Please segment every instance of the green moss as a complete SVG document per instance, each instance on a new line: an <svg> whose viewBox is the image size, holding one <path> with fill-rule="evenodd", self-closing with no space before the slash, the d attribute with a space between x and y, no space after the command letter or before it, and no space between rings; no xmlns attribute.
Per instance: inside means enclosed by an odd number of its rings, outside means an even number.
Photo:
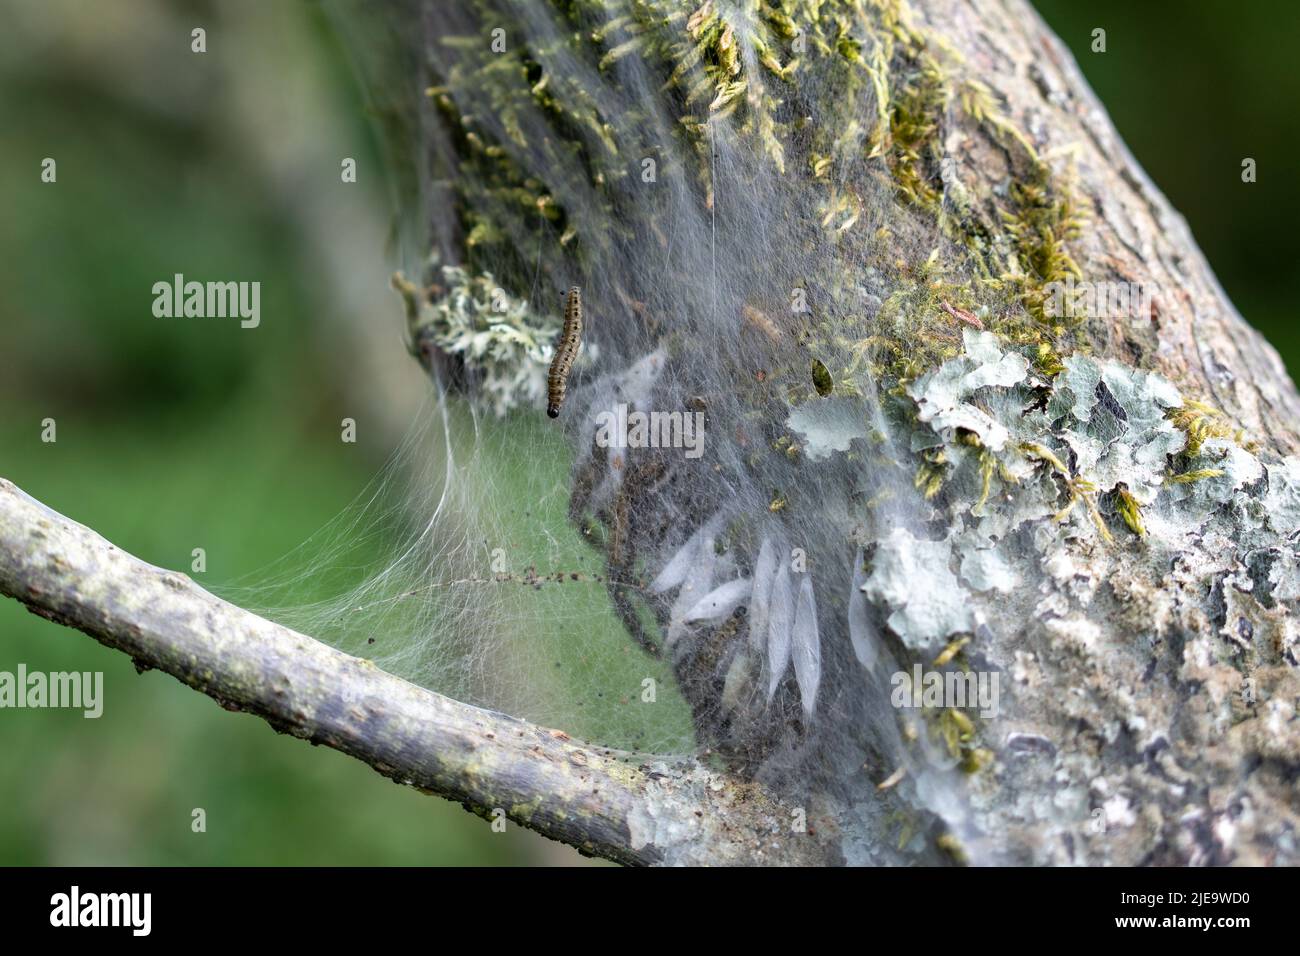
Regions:
<svg viewBox="0 0 1300 956"><path fill-rule="evenodd" d="M826 182L821 224L838 235L852 235L857 259L897 271L874 343L850 335L842 361L823 357L834 381L847 387L869 352L869 369L893 388L958 353L958 330L939 304L989 316L990 327L1014 343L1038 347L1044 375L1060 371L1061 343L1031 325L1044 323L1044 284L1079 271L1066 247L1081 223L1067 190L1057 184L1021 132L1003 116L990 90L976 80L955 80L945 63L959 64L961 58L912 26L906 5L898 0L760 0L745 18L710 0L694 6L674 0L625 0L604 6L590 0L551 0L576 29L550 41L562 50L529 50L525 44L492 54L482 36L448 38L462 59L431 93L450 131L461 168L453 178L469 264L493 268L506 289L532 285L539 263L522 261L520 250L542 249L542 272L572 256L598 261L609 244L645 226L643 211L621 209L618 188L632 173L629 158L654 157L669 163L662 144L648 141L645 115L604 116L576 81L546 73L551 52L596 62L606 72L633 56L664 77L662 88L679 110L677 156L695 157L688 172L699 184L706 209L712 205L711 123L726 122L783 173L795 158L812 182ZM942 176L943 127L955 85L966 115L1024 158L1024 182L1013 182L1000 236L974 215L950 215ZM898 220L874 233L861 231L861 197L829 175L840 157L859 162L865 138L868 159L877 158L905 201L921 215L916 222ZM971 255L968 261L953 264L955 279L945 281L934 255L924 264L891 261L890 249L937 225ZM593 188L601 228L571 220L554 198L562 182L541 183L535 170L560 178L585 170L583 188ZM801 77L815 59L820 81L843 91L831 102L817 101L818 125L805 126ZM462 114L459 101L481 103L485 96L505 139L491 143L482 120ZM553 129L541 142L526 143L519 118L525 109L539 110ZM1016 250L1011 275L993 261L996 249ZM510 156L523 146L540 153L522 170ZM871 116L856 115L866 90L877 111ZM838 329L818 329L819 345L833 345ZM1038 322L1026 323L1012 307L1019 299ZM828 273L819 282L838 290L844 277ZM598 9L605 22L595 31L584 28ZM746 43L756 52L756 66L739 56ZM795 381L793 357L781 374ZM496 9L488 0L476 0L485 11Z"/></svg>
<svg viewBox="0 0 1300 956"><path fill-rule="evenodd" d="M909 201L934 214L938 213L942 185L939 174L939 163L943 154L940 132L942 118L946 109L948 90L943 74L934 59L926 58L894 98L890 106L888 164L901 194Z"/></svg>
<svg viewBox="0 0 1300 956"><path fill-rule="evenodd" d="M1133 534L1141 537L1146 535L1146 529L1144 524L1140 505L1124 484L1119 484L1115 490L1115 510Z"/></svg>
<svg viewBox="0 0 1300 956"><path fill-rule="evenodd" d="M924 498L928 500L936 496L943 486L947 475L947 457L943 449L934 449L921 453L921 462L917 470L914 480L914 486L923 493Z"/></svg>
<svg viewBox="0 0 1300 956"><path fill-rule="evenodd" d="M956 865L964 866L969 863L969 858L959 839L951 832L942 834L936 838L936 847L951 857Z"/></svg>
<svg viewBox="0 0 1300 956"><path fill-rule="evenodd" d="M811 375L814 387L819 396L826 397L832 393L834 385L832 377L826 366L819 359L813 358L811 365Z"/></svg>
<svg viewBox="0 0 1300 956"><path fill-rule="evenodd" d="M480 254L506 289L532 287L538 276L624 261L621 253L661 226L626 186L640 156L681 163L703 209L712 208L712 140L721 126L788 180L805 209L811 200L828 253L802 282L813 302L853 303L868 269L878 307L820 310L796 329L760 320L773 303L747 303L749 319L767 353L760 368L737 370L737 386L763 419L769 402L797 404L833 393L852 396L876 388L886 397L884 413L905 426L917 424L907 387L927 372L963 354L962 332L970 325L982 326L1031 362L1038 388L1062 373L1068 355L1088 348L1087 334L1076 322L1048 314L1052 283L1085 278L1073 249L1088 220L1069 173L1050 168L989 86L969 75L961 55L913 26L901 0L757 0L742 14L726 3L675 0L550 0L575 27L550 39L562 50L515 49L490 57L480 36L461 46L466 58L432 91L463 169L453 180L470 263ZM576 80L546 73L554 52L611 73L632 57L652 80L662 79L660 105L673 110L675 144L650 143L646 112L606 117ZM931 499L970 461L978 483L959 482L979 515L987 506L999 476L1011 482L1007 457L973 444L961 457L918 452L916 486ZM1009 161L1006 186L974 196L943 166L946 136L959 121L999 146ZM1083 476L1047 461L1066 497L1062 521L1081 503L1104 538L1111 536L1097 506L1099 491ZM1174 419L1188 435L1189 456L1228 426L1190 407ZM887 224L866 229L868 192L883 185L899 197ZM1113 488L1114 513L1136 535L1145 527L1137 499ZM550 125L545 137L522 153L524 108ZM802 81L815 69L817 93L832 87L842 95L812 103ZM462 112L490 109L502 133L492 142L482 121ZM554 197L581 194L581 219ZM643 298L616 288L612 308ZM638 277L621 271L613 280L634 292ZM843 167L864 170L861 183L835 175ZM799 445L789 442L774 452L799 461ZM667 322L669 349L687 347ZM773 494L772 508L787 507L784 494Z"/></svg>
<svg viewBox="0 0 1300 956"><path fill-rule="evenodd" d="M1036 458L1050 466L1053 471L1062 481L1069 497L1066 506L1053 517L1059 523L1063 523L1078 505L1082 504L1102 538L1109 543L1113 543L1113 538L1098 508L1096 497L1097 488L1093 482L1081 476L1073 474L1067 466L1052 451L1041 444L1032 442L1028 442L1020 444L1020 450L1031 457Z"/></svg>
<svg viewBox="0 0 1300 956"><path fill-rule="evenodd" d="M1166 481L1175 484L1188 484L1200 481L1223 476L1225 473L1222 469L1212 468L1192 470L1180 473L1171 473L1166 476Z"/></svg>
<svg viewBox="0 0 1300 956"><path fill-rule="evenodd" d="M1004 278L1020 285L1022 301L1031 316L1044 325L1060 325L1064 318L1048 315L1049 286L1071 278L1082 279L1083 273L1071 254L1068 244L1082 233L1083 217L1069 194L1054 183L1044 167L1039 167L1040 174L1036 182L1012 183L1009 189L1010 207L1001 212L1006 231L1013 243L1018 270Z"/></svg>
<svg viewBox="0 0 1300 956"><path fill-rule="evenodd" d="M1220 411L1209 405L1195 400L1185 400L1183 406L1168 410L1166 417L1188 437L1182 456L1188 460L1197 458L1206 440L1214 438L1229 440L1247 448L1248 442L1244 431L1231 426Z"/></svg>

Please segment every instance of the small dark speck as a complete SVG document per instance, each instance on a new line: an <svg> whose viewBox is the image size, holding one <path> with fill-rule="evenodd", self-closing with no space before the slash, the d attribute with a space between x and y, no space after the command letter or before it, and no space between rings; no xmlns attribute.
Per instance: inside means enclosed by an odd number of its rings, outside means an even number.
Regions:
<svg viewBox="0 0 1300 956"><path fill-rule="evenodd" d="M1245 641L1253 641L1253 626L1246 618L1240 617L1238 623L1238 631L1240 635Z"/></svg>
<svg viewBox="0 0 1300 956"><path fill-rule="evenodd" d="M368 645L372 645L374 644L376 639L372 637L367 639L367 643Z"/></svg>

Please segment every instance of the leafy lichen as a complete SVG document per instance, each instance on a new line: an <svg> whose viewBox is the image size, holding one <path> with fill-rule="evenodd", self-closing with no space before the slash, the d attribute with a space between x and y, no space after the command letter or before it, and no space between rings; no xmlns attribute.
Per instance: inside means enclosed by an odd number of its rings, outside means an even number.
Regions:
<svg viewBox="0 0 1300 956"><path fill-rule="evenodd" d="M546 371L552 356L552 342L561 327L556 316L537 316L525 302L509 297L490 273L471 275L461 267L442 267L440 284L424 291L399 274L393 279L406 304L412 343L426 343L463 364L464 371L476 379L476 394L496 415L504 415L515 408L542 405L546 392Z"/></svg>

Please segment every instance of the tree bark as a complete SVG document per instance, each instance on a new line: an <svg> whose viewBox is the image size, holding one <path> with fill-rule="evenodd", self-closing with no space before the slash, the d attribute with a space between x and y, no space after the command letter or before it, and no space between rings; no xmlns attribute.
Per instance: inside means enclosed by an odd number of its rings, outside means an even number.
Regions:
<svg viewBox="0 0 1300 956"><path fill-rule="evenodd" d="M1069 157L1093 214L1072 248L1088 279L1149 282L1157 288L1149 319L1089 322L1085 329L1095 355L1162 372L1185 394L1220 408L1264 467L1258 485L1235 494L1220 507L1238 510L1219 527L1196 515L1189 528L1166 525L1110 550L1078 541L1042 558L1038 579L1024 582L1033 598L986 610L995 634L988 655L1015 677L1023 710L999 729L1005 775L975 800L987 807L983 829L1007 845L985 858L1068 864L1296 863L1300 809L1295 780L1300 768L1300 679L1293 541L1297 515L1289 511L1255 536L1250 510L1289 499L1300 399L1276 351L1242 319L1221 288L1184 222L1133 159L1067 50L1025 2L934 2L915 4L928 27L964 52L972 70L1006 103L1005 114L1032 138L1040 157ZM986 198L1010 172L1004 151L957 126L944 146L970 170ZM1012 756L1012 733L1042 738L1058 748L1054 758ZM1055 801L1054 813L1028 808L1033 799ZM1257 559L1263 554L1272 562L1262 584ZM1017 777L1027 792L1012 797Z"/></svg>
<svg viewBox="0 0 1300 956"><path fill-rule="evenodd" d="M1296 624L1300 561L1292 542L1300 525L1299 398L1277 355L1230 305L1181 220L1133 161L1062 45L1022 0L916 0L904 27L941 55L965 109L948 111L941 125L944 188L969 197L962 214L978 234L1013 244L1003 217L1007 184L1043 174L1090 209L1085 227L1060 239L1089 280L1149 283L1157 288L1148 316L1091 320L1074 333L1076 354L1117 361L1135 390L1123 419L1181 413L1188 445L1213 447L1223 467L1197 467L1159 481L1161 498L1102 515L1078 472L1040 467L1080 513L1091 507L1105 536L1060 531L1047 510L1034 520L1033 547L1015 592L976 591L967 596L980 625L975 663L1012 681L1011 706L977 733L993 762L969 777L936 843L960 860L1043 864L1295 863L1300 860L1296 780L1300 772L1300 631ZM392 778L459 801L484 816L501 807L510 818L587 852L627 863L786 863L879 860L874 849L897 841L888 819L870 811L874 785L850 802L828 797L800 833L790 823L803 807L783 790L707 768L701 761L635 757L577 743L561 734L448 700L216 599L183 576L147 566L0 482L0 589L42 615L82 630L232 707L259 714L279 729L358 757ZM1162 405L1140 389L1151 369L1165 375L1182 395ZM999 507L1031 509L1033 489L1008 486ZM437 346L417 327L413 345L431 362ZM1027 469L1052 461L1040 447L1026 451ZM941 515L955 536L961 519L955 505ZM1196 414L1191 399L1219 409Z"/></svg>
<svg viewBox="0 0 1300 956"><path fill-rule="evenodd" d="M995 306L985 314L995 341L1022 356L1039 349L1028 377L1042 405L995 409L979 397L961 407L958 425L933 428L916 481L926 498L891 553L877 528L857 537L870 562L905 559L920 540L951 550L951 564L911 581L912 597L958 585L967 560L1000 554L1017 564L1016 588L960 586L971 626L962 663L1009 680L1009 708L961 737L993 760L954 785L964 809L948 808L929 780L899 785L904 815L920 806L944 820L930 844L973 863L1112 864L1296 861L1296 775L1300 768L1296 531L1300 530L1297 393L1277 354L1231 306L1181 219L1133 160L1067 51L1024 0L947 0L615 5L608 30L584 4L555 4L512 30L529 50L511 71L476 47L494 25L512 24L510 0L478 0L459 15L438 10L425 34L446 134L435 157L463 226L441 229L439 248L507 278L512 250L540 247L537 264L520 264L521 286L551 272L619 286L591 314L621 317L658 298L660 328L718 351L703 373L680 357L674 374L706 399L718 433L758 432L723 480L689 474L675 500L633 490L604 508L611 535L620 513L697 514L716 489L802 481L833 503L840 479L783 447L799 465L782 471L765 448L788 425L772 407L818 400L795 373L814 356L827 374L817 396L859 367L836 352L835 335L889 339L896 362L882 362L877 391L913 398L921 424L937 421L922 390L941 340L967 336L979 317L940 298L898 321L863 313L855 283L882 299L902 287L923 300L928 256L969 249L980 280L1000 290L1022 289L1023 311ZM1059 322L1042 307L1049 286L1073 278L1153 290L1147 310ZM821 267L821 291L836 307L806 323L750 319L775 346L763 354L727 316L759 298L777 316L785 282ZM896 837L864 787L855 795L822 795L836 808L843 859L884 862ZM668 156L686 169L685 201L656 212L627 168L644 155ZM698 715L717 716L717 653L677 654L677 673ZM568 232L549 246L496 192L501 174L544 209L563 208ZM822 698L828 672L862 705L847 724L866 711L840 636L822 636ZM687 257L675 261L661 230L702 235L692 254L729 263L725 279ZM661 91L662 103L620 126L620 84ZM821 526L827 533L801 543L831 567L851 529ZM893 626L883 639L905 666L936 656ZM683 270L674 289L626 272L668 261ZM422 360L438 356L437 329L417 321L412 334ZM721 720L697 730L751 742L762 713L738 736ZM959 477L972 472L973 444L985 466L982 495ZM967 356L943 367L957 375L990 340L967 338ZM892 209L862 208L892 178ZM892 623L908 599L876 593ZM640 550L662 566L665 541L645 540ZM715 206L719 155L732 174ZM1124 440L1087 432L1108 417ZM675 153L662 139L669 128L688 144ZM863 148L846 131L857 125L872 130ZM773 207L789 234L770 238ZM886 248L873 246L869 233L883 222ZM448 35L468 54L443 53ZM770 267L746 272L746 254ZM558 248L578 235L580 254ZM746 190L772 205L747 206Z"/></svg>
<svg viewBox="0 0 1300 956"><path fill-rule="evenodd" d="M1132 156L1068 50L1024 0L933 2L914 4L930 27L966 55L971 69L1007 103L1005 112L1019 128L1031 131L1040 156L1074 159L1080 188L1094 211L1079 241L1077 255L1090 278L1148 282L1157 288L1149 324L1118 320L1088 330L1098 354L1158 368L1185 391L1208 399L1280 455L1296 451L1300 398L1276 351L1242 318L1223 291L1180 214L1175 211ZM993 187L1011 172L1004 156L958 127L946 147L963 158L991 196Z"/></svg>

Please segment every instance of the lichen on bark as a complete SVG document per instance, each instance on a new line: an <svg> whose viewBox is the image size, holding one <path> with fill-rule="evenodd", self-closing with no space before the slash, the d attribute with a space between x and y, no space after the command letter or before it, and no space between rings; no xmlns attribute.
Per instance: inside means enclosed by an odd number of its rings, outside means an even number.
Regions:
<svg viewBox="0 0 1300 956"><path fill-rule="evenodd" d="M545 4L499 52L485 38L515 7L498 0L475 0L468 14L434 16L430 30L441 166L456 215L437 240L512 289L592 280L591 314L620 317L606 339L610 395L633 385L616 367L655 349L680 395L653 381L635 386L646 400L698 400L739 445L723 470L737 506L710 542L737 576L755 572L761 543L794 527L822 532L809 553L850 596L834 605L839 623L866 594L861 620L899 666L919 661L1007 676L1004 712L978 722L952 707L885 731L897 716L851 697L852 668L870 656L842 629L829 653L823 633L823 697L881 732L852 751L880 782L901 752L926 767L945 755L961 765L953 774L908 774L882 792L844 782L847 748L809 764L808 688L772 680L781 693L746 710L742 677L762 686L773 654L732 618L677 655L676 667L705 743L779 791L820 798L837 818L843 858L857 862L954 858L978 862L1294 862L1300 725L1295 722L1298 501L1297 396L1276 355L1230 306L1183 224L1125 150L1070 57L1025 4L815 0ZM622 544L616 571L650 577L711 518L712 478L690 473L687 494L657 479L631 489L596 455L575 470L573 508ZM1068 282L1142 285L1141 310L1070 316L1051 297ZM646 273L681 244L710 257L667 275ZM643 525L628 549L627 514L679 514L685 529ZM661 625L684 632L671 607L650 603ZM661 194L645 190L647 168L672 185ZM709 365L691 358L703 340Z"/></svg>

